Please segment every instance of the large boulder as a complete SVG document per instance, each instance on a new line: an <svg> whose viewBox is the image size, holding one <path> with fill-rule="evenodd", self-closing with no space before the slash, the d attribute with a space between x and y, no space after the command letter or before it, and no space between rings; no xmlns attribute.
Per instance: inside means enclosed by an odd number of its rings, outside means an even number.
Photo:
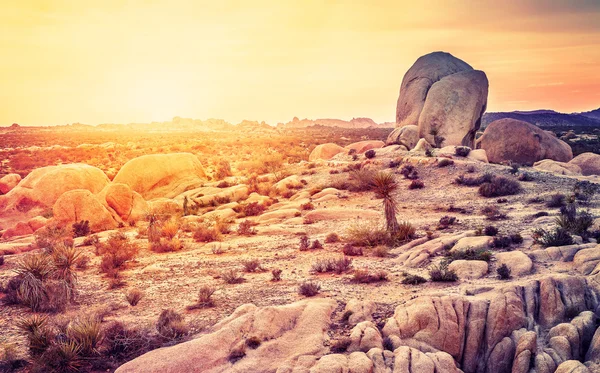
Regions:
<svg viewBox="0 0 600 373"><path fill-rule="evenodd" d="M21 180L21 176L18 174L13 174L8 174L0 178L0 194L5 194L16 187Z"/></svg>
<svg viewBox="0 0 600 373"><path fill-rule="evenodd" d="M424 138L430 143L438 147L453 145L459 145L473 147L475 134L481 125L481 118L486 109L488 89L488 79L483 71L471 70L450 75L433 84L429 91L418 122L419 137Z"/></svg>
<svg viewBox="0 0 600 373"><path fill-rule="evenodd" d="M113 182L127 184L134 191L142 195L146 200L163 197L172 198L187 190L200 186L206 178L202 165L199 160L194 154L188 153L175 153L171 154L158 154L146 155L135 158L125 163L114 178Z"/></svg>
<svg viewBox="0 0 600 373"><path fill-rule="evenodd" d="M65 192L56 202L53 207L53 219L61 226L71 226L73 223L88 220L91 232L97 232L116 228L118 224L111 214L96 196L92 194L89 190L79 189Z"/></svg>
<svg viewBox="0 0 600 373"><path fill-rule="evenodd" d="M404 77L401 85L396 112L396 126L401 127L409 125L417 125L419 130L419 136L427 138L429 143L434 144L439 147L450 145L462 145L473 147L474 136L481 123L481 118L487 106L488 82L485 73L473 69L470 65L448 53L440 52L434 52L419 58L407 72Z"/></svg>
<svg viewBox="0 0 600 373"><path fill-rule="evenodd" d="M362 141L350 144L346 146L345 147L346 150L350 151L354 151L359 154L361 154L369 150L382 148L385 144L383 141L377 140L364 140L366 141Z"/></svg>
<svg viewBox="0 0 600 373"><path fill-rule="evenodd" d="M0 217L21 214L35 216L34 210L42 210L51 208L60 196L67 191L78 189L85 189L94 194L100 192L110 181L103 171L95 167L84 164L67 164L65 165L51 166L35 169L14 188L7 193L0 201Z"/></svg>
<svg viewBox="0 0 600 373"><path fill-rule="evenodd" d="M571 176L582 175L582 171L579 166L571 162L560 162L548 159L545 159L534 163L533 167L538 170L543 171L555 173L562 175Z"/></svg>
<svg viewBox="0 0 600 373"><path fill-rule="evenodd" d="M490 162L495 163L505 163L512 162L530 165L543 159L549 159L561 162L569 162L573 157L572 151L569 145L536 126L526 122L513 119L505 118L490 123L477 143L477 148L484 149Z"/></svg>
<svg viewBox="0 0 600 373"><path fill-rule="evenodd" d="M417 125L429 90L433 84L446 76L460 72L473 70L473 68L465 62L445 52L433 52L419 58L405 74L402 81L396 111L396 126L401 127L407 125Z"/></svg>
<svg viewBox="0 0 600 373"><path fill-rule="evenodd" d="M281 366L290 365L304 355L318 355L326 352L324 344L329 326L331 314L336 306L336 302L330 299L314 299L283 306L272 306L260 308L250 304L238 307L234 313L211 328L208 332L197 338L174 346L154 350L125 364L115 371L119 373L138 372L201 372L205 373L228 372L276 372ZM248 338L255 338L262 343L254 349L245 347ZM241 359L237 361L230 359L231 351L245 351Z"/></svg>
<svg viewBox="0 0 600 373"><path fill-rule="evenodd" d="M390 145L397 144L405 146L409 150L413 149L416 145L419 140L419 134L417 125L406 125L406 126L395 128L388 136L386 140L386 145Z"/></svg>
<svg viewBox="0 0 600 373"><path fill-rule="evenodd" d="M579 166L581 170L583 175L600 175L600 155L591 152L587 152L579 155L572 159L568 164Z"/></svg>
<svg viewBox="0 0 600 373"><path fill-rule="evenodd" d="M328 143L324 144L321 144L315 147L315 149L310 153L309 157L309 161L324 160L328 160L332 158L337 154L347 151L344 148L334 143Z"/></svg>

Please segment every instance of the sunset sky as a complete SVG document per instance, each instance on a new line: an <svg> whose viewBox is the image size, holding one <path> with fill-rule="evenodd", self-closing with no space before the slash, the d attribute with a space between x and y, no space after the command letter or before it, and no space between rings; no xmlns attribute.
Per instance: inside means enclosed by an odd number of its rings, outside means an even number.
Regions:
<svg viewBox="0 0 600 373"><path fill-rule="evenodd" d="M245 118L274 124L299 118L335 118L370 117L379 122L394 121L398 90L404 73L420 55L439 50L447 51L486 72L490 83L488 111L547 109L569 112L600 108L600 1L596 0L506 0L438 1L278 0L200 1L187 0L0 0L0 125L51 125L77 122L90 124L162 121L178 116L202 119L219 117L235 124Z"/></svg>

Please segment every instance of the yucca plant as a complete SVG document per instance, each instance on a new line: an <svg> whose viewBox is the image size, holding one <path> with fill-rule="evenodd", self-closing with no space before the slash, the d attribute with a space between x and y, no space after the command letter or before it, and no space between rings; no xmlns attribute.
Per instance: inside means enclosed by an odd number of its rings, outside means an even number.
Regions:
<svg viewBox="0 0 600 373"><path fill-rule="evenodd" d="M22 260L18 262L15 270L19 283L17 291L17 297L19 302L29 307L34 311L40 310L44 301L47 299L46 289L44 283L53 273L54 269L50 260L46 254L34 254L25 256Z"/></svg>
<svg viewBox="0 0 600 373"><path fill-rule="evenodd" d="M74 287L77 279L75 269L77 261L81 253L73 247L65 244L58 244L55 248L52 254L52 258L55 269L53 275L56 279L63 280L68 284Z"/></svg>
<svg viewBox="0 0 600 373"><path fill-rule="evenodd" d="M81 347L75 341L62 341L52 345L44 355L44 359L40 362L43 366L44 371L59 372L80 372L84 365L84 361L81 355Z"/></svg>
<svg viewBox="0 0 600 373"><path fill-rule="evenodd" d="M384 214L385 214L387 231L391 236L395 236L399 229L399 225L396 216L398 207L393 193L397 190L398 186L393 174L385 172L378 172L373 179L374 190L377 198L383 198Z"/></svg>
<svg viewBox="0 0 600 373"><path fill-rule="evenodd" d="M48 319L44 316L36 315L32 315L32 316L20 319L16 323L17 328L24 332L27 339L31 355L38 356L42 354L51 346L54 339L54 333L47 323Z"/></svg>
<svg viewBox="0 0 600 373"><path fill-rule="evenodd" d="M80 348L80 353L86 356L90 356L96 353L96 348L102 339L101 326L100 320L95 317L88 316L80 318L72 322L67 329L67 337L76 343Z"/></svg>

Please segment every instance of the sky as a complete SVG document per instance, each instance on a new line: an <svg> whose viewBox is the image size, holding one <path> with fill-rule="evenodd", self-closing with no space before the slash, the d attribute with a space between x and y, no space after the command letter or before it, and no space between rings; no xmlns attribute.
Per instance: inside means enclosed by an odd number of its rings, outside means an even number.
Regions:
<svg viewBox="0 0 600 373"><path fill-rule="evenodd" d="M419 56L435 51L446 51L487 73L490 84L488 111L551 109L564 112L586 111L600 107L600 0L422 0L418 1L346 0L75 0L0 0L0 125L56 125L76 122L90 124L165 121L177 116L197 119L220 118L236 124L245 118L274 124L294 118L338 118L369 117L378 122L393 121L401 78Z"/></svg>

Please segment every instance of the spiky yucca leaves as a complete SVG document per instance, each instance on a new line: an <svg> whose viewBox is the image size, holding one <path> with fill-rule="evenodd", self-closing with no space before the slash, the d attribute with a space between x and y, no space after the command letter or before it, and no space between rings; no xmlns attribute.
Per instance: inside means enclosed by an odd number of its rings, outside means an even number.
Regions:
<svg viewBox="0 0 600 373"><path fill-rule="evenodd" d="M17 291L17 297L20 303L30 307L34 311L40 310L43 303L47 298L46 290L43 282L50 277L54 269L48 256L44 254L33 254L25 256L22 260L18 262L15 271L19 280L19 285Z"/></svg>
<svg viewBox="0 0 600 373"><path fill-rule="evenodd" d="M96 353L96 348L102 340L101 323L97 317L87 316L75 320L70 324L67 330L67 336L70 340L75 342L80 348L80 353L85 356L90 356Z"/></svg>
<svg viewBox="0 0 600 373"><path fill-rule="evenodd" d="M74 341L62 341L54 344L45 352L38 363L43 371L48 371L60 373L80 372L85 365L81 352L81 346Z"/></svg>
<svg viewBox="0 0 600 373"><path fill-rule="evenodd" d="M32 356L38 356L44 353L51 345L54 338L54 333L47 323L47 318L39 315L32 315L32 316L20 319L16 322L16 326L24 332L28 342L30 352Z"/></svg>
<svg viewBox="0 0 600 373"><path fill-rule="evenodd" d="M398 186L393 174L385 172L378 172L373 179L374 190L377 198L382 198L383 200L384 212L386 220L386 225L388 233L393 237L396 235L399 229L399 225L396 216L398 207L393 193L397 190Z"/></svg>
<svg viewBox="0 0 600 373"><path fill-rule="evenodd" d="M53 274L54 278L65 281L69 285L74 288L76 284L77 280L75 269L76 263L81 253L72 246L64 244L58 244L55 248L52 254L52 259L54 264L55 270Z"/></svg>

